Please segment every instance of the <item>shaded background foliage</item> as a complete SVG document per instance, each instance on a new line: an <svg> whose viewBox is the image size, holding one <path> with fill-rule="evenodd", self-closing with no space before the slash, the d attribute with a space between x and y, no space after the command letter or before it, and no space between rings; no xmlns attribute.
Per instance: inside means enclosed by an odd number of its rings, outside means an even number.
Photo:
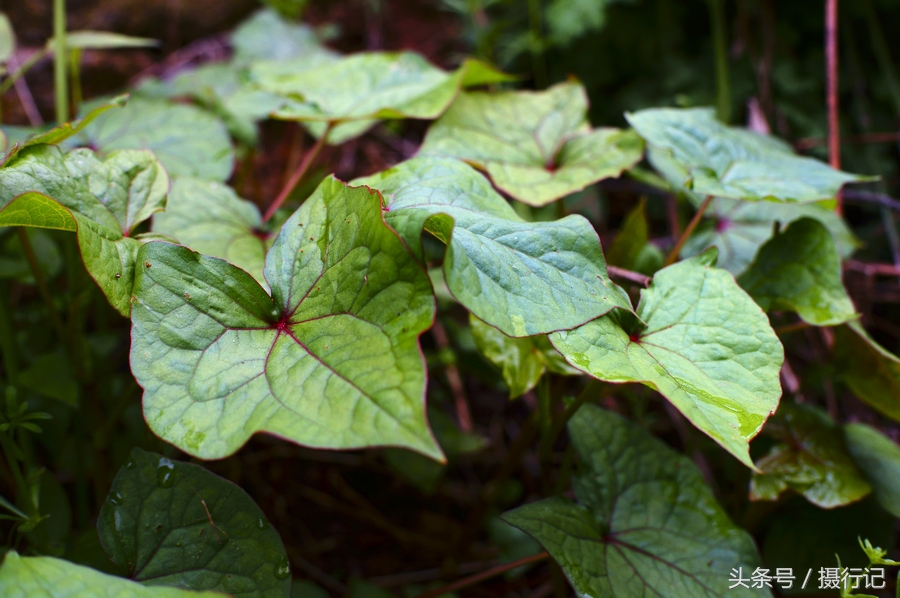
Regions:
<svg viewBox="0 0 900 598"><path fill-rule="evenodd" d="M543 88L574 75L587 87L593 125L625 126L623 113L651 106L715 106L731 122L769 130L808 154L824 159L827 128L821 3L762 0L311 0L304 17L338 50L414 49L446 69L457 65L463 55L476 55L522 76L526 87ZM458 577L531 545L492 519L497 513L541 493L546 484L536 450L526 450L509 462L536 398L510 403L498 373L480 356L462 311L446 304L437 332L425 337L432 419L454 419L453 396L469 396L476 434L488 440L486 449L473 455L463 438L446 469L396 449L335 453L307 450L258 435L236 455L204 466L241 485L258 502L284 540L296 574L340 593L348 577L364 577L393 588ZM19 364L31 364L35 374L24 373L22 386L39 409L54 415L25 449L54 474L41 476L41 495L53 517L27 538L34 547L106 570L112 570L95 537L94 522L115 475L135 444L172 456L178 452L153 436L145 426L139 406L140 391L128 370L128 323L113 313L78 263L77 249L65 234L34 233L54 292L64 294L72 333L83 337L84 372L68 372L32 287L12 278L26 276L20 248L12 235L0 236L0 299L11 298L0 310L13 317ZM827 512L793 496L775 503L747 503L748 472L691 429L648 390L630 386L609 390L603 406L629 415L687 454L705 453L706 479L732 518L753 533L767 564L800 568L830 565L837 549L846 565L855 563L857 534L883 546L896 546L895 522L874 507L872 499ZM85 98L111 93L146 75L174 75L180 68L228 56L227 31L259 6L255 1L118 0L70 1L70 28L110 30L160 39L161 49L86 53L83 74ZM900 3L890 0L862 0L841 5L841 96L844 169L882 177L869 191L897 196L900 85L891 33L900 30ZM895 277L868 268L864 262L900 265L896 214L863 196L847 194L845 215L863 244L845 271L845 282L872 336L896 353L900 347L900 288ZM836 378L827 361L828 348L812 330L785 338L795 371L785 387L846 420L874 423L898 441L900 432L863 406ZM599 230L606 250L627 214L646 194L651 239L663 243L671 233L672 203L631 179L604 182L565 200L567 211L586 215ZM424 135L425 123L400 121L381 125L363 137L324 152L319 169L346 180L376 172L414 154ZM244 196L265 207L298 161L304 133L293 123L265 122L259 149L243 157L233 183ZM50 4L34 0L3 1L0 8L10 15L24 52L42 45L51 33ZM498 579L470 591L472 596L555 590L561 580L553 567L542 565L515 579ZM52 68L48 61L26 76L37 114L49 120L53 105ZM5 123L38 124L13 90L1 97ZM58 387L48 389L38 373L49 366L61 373ZM558 394L578 394L578 383L557 378ZM524 210L535 220L557 217L553 208ZM766 454L772 441L763 437L754 444L754 456ZM717 54L727 62L727 86L716 68ZM300 13L299 4L272 2L286 12ZM561 442L551 461L562 464L565 448Z"/></svg>

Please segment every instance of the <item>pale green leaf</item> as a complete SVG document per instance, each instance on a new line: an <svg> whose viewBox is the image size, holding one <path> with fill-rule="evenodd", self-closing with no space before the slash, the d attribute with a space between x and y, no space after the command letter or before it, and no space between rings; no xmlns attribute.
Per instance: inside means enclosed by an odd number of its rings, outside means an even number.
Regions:
<svg viewBox="0 0 900 598"><path fill-rule="evenodd" d="M224 457L236 451L254 432L268 432L308 446L324 448L353 448L377 445L403 446L439 459L442 455L427 427L424 408L425 371L417 339L433 320L434 300L427 275L393 232L384 223L379 195L366 189L352 189L329 177L285 224L266 258L265 275L272 290L272 298L246 273L224 261L198 255L183 247L151 242L141 248L134 289L132 371L145 391L143 402L146 421L155 433L192 455L207 459Z"/></svg>
<svg viewBox="0 0 900 598"><path fill-rule="evenodd" d="M90 568L52 557L21 557L14 551L9 551L6 555L0 570L0 594L6 598L223 598L222 594L214 592L196 592L170 587L156 587L152 588L118 577L105 574Z"/></svg>
<svg viewBox="0 0 900 598"><path fill-rule="evenodd" d="M307 25L286 20L270 9L264 9L255 13L235 30L231 38L236 60L243 62L253 62L270 60L277 61L287 61L293 59L307 60L313 55L323 53L338 57L337 53L322 47L314 31Z"/></svg>
<svg viewBox="0 0 900 598"><path fill-rule="evenodd" d="M872 179L836 170L817 160L798 156L784 142L743 129L725 126L714 118L714 110L705 108L682 109L658 108L627 114L626 118L652 150L648 155L653 165L664 174L670 183L699 195L754 201L763 200L804 203L833 199L844 183L865 181Z"/></svg>
<svg viewBox="0 0 900 598"><path fill-rule="evenodd" d="M80 144L89 146L104 154L119 149L147 149L152 151L172 176L192 176L209 180L224 181L232 175L234 153L226 127L217 117L197 107L138 97L134 97L123 110L110 111L97 117L76 139Z"/></svg>
<svg viewBox="0 0 900 598"><path fill-rule="evenodd" d="M4 12L0 12L0 65L4 64L14 55L16 48L16 37L11 22L8 17Z"/></svg>
<svg viewBox="0 0 900 598"><path fill-rule="evenodd" d="M834 362L842 379L859 398L875 409L896 421L900 421L900 359L873 340L856 320L835 329Z"/></svg>
<svg viewBox="0 0 900 598"><path fill-rule="evenodd" d="M590 32L602 29L606 22L606 12L609 5L616 0L553 0L547 5L546 12L547 24L551 40L562 45L568 45L576 39Z"/></svg>
<svg viewBox="0 0 900 598"><path fill-rule="evenodd" d="M805 322L817 326L833 326L854 319L857 315L852 302L845 289L841 279L841 258L833 237L823 225L814 219L804 218L795 221L761 247L753 264L737 281L764 311L795 311Z"/></svg>
<svg viewBox="0 0 900 598"><path fill-rule="evenodd" d="M710 246L716 246L719 251L718 266L736 275L740 274L747 269L763 244L772 237L775 223L785 226L798 219L804 217L816 219L830 231L843 258L849 257L860 244L842 218L832 210L816 203L802 204L783 204L771 202L748 202L717 198L711 203L707 213L708 217L686 244L682 252L682 257L691 257L700 253Z"/></svg>
<svg viewBox="0 0 900 598"><path fill-rule="evenodd" d="M788 488L801 494L814 505L828 509L845 505L858 500L870 493L872 489L857 468L847 449L840 428L835 425L825 413L813 407L794 403L782 403L777 412L769 421L763 430L763 434L775 438L776 442L764 456L756 461L756 466L764 473L753 473L749 496L754 500L775 500Z"/></svg>
<svg viewBox="0 0 900 598"><path fill-rule="evenodd" d="M508 76L488 69L475 61L466 61L456 72L448 73L434 66L421 56L411 52L372 52L357 54L311 66L290 64L280 69L252 67L253 78L263 90L284 96L289 101L272 116L280 119L324 124L312 129L317 134L322 131L325 123L346 123L350 121L363 121L340 126L328 136L331 143L340 143L363 133L379 119L434 119L444 112L465 84L473 80L479 84L509 80ZM478 72L474 79L467 74L474 68Z"/></svg>
<svg viewBox="0 0 900 598"><path fill-rule="evenodd" d="M452 159L414 158L386 171L354 182L377 189L384 194L386 207L385 219L421 258L421 234L424 229L448 245L442 267L449 289L460 302L479 318L511 336L528 336L577 326L616 307L631 309L625 294L609 280L599 240L591 224L581 216L570 216L554 222L528 223L519 218L506 201L495 192L485 178L466 165Z"/></svg>
<svg viewBox="0 0 900 598"><path fill-rule="evenodd" d="M229 187L222 183L189 178L179 178L174 183L168 199L166 211L154 216L153 231L171 236L180 243L204 255L225 259L253 276L265 288L269 288L263 276L266 252L275 238L262 230L261 216L255 204L242 199Z"/></svg>
<svg viewBox="0 0 900 598"><path fill-rule="evenodd" d="M519 397L533 388L545 372L549 371L560 374L578 374L578 370L571 367L551 344L545 335L532 336L521 338L509 337L494 327L486 324L471 314L469 319L473 337L480 352L490 361L499 368L510 393L510 398Z"/></svg>
<svg viewBox="0 0 900 598"><path fill-rule="evenodd" d="M733 524L716 500L695 465L634 424L617 415L587 404L577 412L568 426L580 461L573 485L578 505L561 497L545 499L503 514L503 519L533 535L561 566L579 597L608 598L655 595L670 598L696 598L770 596L768 589L728 588L732 569L742 568L748 578L760 563L751 537Z"/></svg>
<svg viewBox="0 0 900 598"><path fill-rule="evenodd" d="M859 423L853 423L843 426L847 447L857 465L863 472L872 486L874 495L881 506L895 517L900 518L900 447L889 438L871 426Z"/></svg>
<svg viewBox="0 0 900 598"><path fill-rule="evenodd" d="M289 563L281 539L254 500L240 488L197 465L173 460L135 448L125 466L118 472L98 518L97 528L103 548L122 573L131 579L149 586L172 586L195 590L210 590L248 598L291 598L291 584Z"/></svg>
<svg viewBox="0 0 900 598"><path fill-rule="evenodd" d="M690 421L743 463L753 468L747 444L758 432L769 415L777 408L781 390L779 374L784 357L783 349L766 316L727 272L710 266L716 256L713 251L671 266L656 273L649 288L642 291L637 313L642 322L631 322L615 313L595 320L574 330L553 333L550 338L555 347L577 368L599 379L611 382L641 382L657 390L672 402Z"/></svg>
<svg viewBox="0 0 900 598"><path fill-rule="evenodd" d="M65 44L68 50L93 50L139 48L147 48L159 46L160 42L154 39L130 36L108 31L81 30L67 32ZM47 43L47 48L51 50L55 47L55 41L52 37Z"/></svg>
<svg viewBox="0 0 900 598"><path fill-rule="evenodd" d="M129 315L135 254L141 242L130 236L136 226L164 207L169 183L166 172L150 152L139 150L124 150L111 152L105 160L100 160L91 150L81 149L64 154L57 146L35 145L26 147L4 163L0 173L0 226L25 226L56 229L76 232L83 261L88 271L113 306L123 315Z"/></svg>
<svg viewBox="0 0 900 598"><path fill-rule="evenodd" d="M591 130L587 118L588 101L585 90L579 83L567 82L541 92L522 91L493 93L481 92L463 93L430 129L420 151L424 155L451 157L466 161L487 172L496 186L520 201L535 206L545 205L603 179L618 176L642 159L643 143L633 132L607 128Z"/></svg>

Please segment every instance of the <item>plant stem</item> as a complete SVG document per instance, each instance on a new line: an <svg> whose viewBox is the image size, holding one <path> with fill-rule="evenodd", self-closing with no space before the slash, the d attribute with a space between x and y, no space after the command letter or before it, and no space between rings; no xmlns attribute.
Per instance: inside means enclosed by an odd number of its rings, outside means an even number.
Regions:
<svg viewBox="0 0 900 598"><path fill-rule="evenodd" d="M546 88L548 82L548 78L543 46L544 42L542 31L542 15L541 0L527 0L532 47L531 48L533 73L536 89L542 89Z"/></svg>
<svg viewBox="0 0 900 598"><path fill-rule="evenodd" d="M541 561L547 559L550 555L546 552L543 552L508 563L496 566L483 572L459 580L448 585L425 592L419 595L418 598L436 598L444 594L468 587L506 572L521 566Z"/></svg>
<svg viewBox="0 0 900 598"><path fill-rule="evenodd" d="M296 186L307 173L315 160L321 152L327 141L327 138L336 123L329 122L324 132L317 142L305 156L303 160L294 172L279 194L267 210L263 218L263 223L268 222L288 198Z"/></svg>
<svg viewBox="0 0 900 598"><path fill-rule="evenodd" d="M25 228L21 227L17 227L17 232L26 260L35 279L36 285L48 311L52 324L56 331L60 342L65 343L67 337L64 330L58 311L57 311L45 279Z"/></svg>
<svg viewBox="0 0 900 598"><path fill-rule="evenodd" d="M2 351L2 361L4 369L8 382L13 386L17 385L18 375L18 368L15 356L17 353L12 321L11 314L12 313L8 298L8 288L6 284L0 284L0 351Z"/></svg>
<svg viewBox="0 0 900 598"><path fill-rule="evenodd" d="M839 80L838 63L838 0L826 0L825 29L826 79L826 98L828 114L829 162L833 168L839 169L841 165L840 144L839 100L838 93ZM836 210L839 215L842 211L842 199L839 191L837 195L837 205Z"/></svg>
<svg viewBox="0 0 900 598"><path fill-rule="evenodd" d="M708 208L713 198L712 196L707 196L695 214L692 219L679 238L676 244L670 252L665 261L663 266L668 266L674 263L677 259L684 245L699 223L703 215Z"/></svg>
<svg viewBox="0 0 900 598"><path fill-rule="evenodd" d="M716 62L717 116L723 123L729 123L731 118L731 90L727 51L726 31L727 27L725 19L724 0L708 0L711 25L714 40Z"/></svg>
<svg viewBox="0 0 900 598"><path fill-rule="evenodd" d="M7 91L29 70L44 58L48 53L46 49L42 49L33 53L9 76L0 83L0 96Z"/></svg>
<svg viewBox="0 0 900 598"><path fill-rule="evenodd" d="M66 26L66 13L65 0L53 0L54 53L54 68L56 109L56 123L61 124L69 120L68 83L67 77Z"/></svg>
<svg viewBox="0 0 900 598"><path fill-rule="evenodd" d="M792 332L806 329L812 327L812 325L804 321L800 321L795 323L779 327L774 329L774 332L778 335L786 334Z"/></svg>
<svg viewBox="0 0 900 598"><path fill-rule="evenodd" d="M22 473L15 455L16 453L13 441L6 432L0 432L0 444L7 459L8 464L16 484L16 493L19 500L19 505L22 505L22 500L24 499L26 506L25 510L29 516L33 516L37 514L38 510L31 499L31 494L29 491L28 486Z"/></svg>
<svg viewBox="0 0 900 598"><path fill-rule="evenodd" d="M607 265L607 271L610 277L624 279L641 285L647 287L651 281L652 277L636 272L610 265Z"/></svg>
<svg viewBox="0 0 900 598"><path fill-rule="evenodd" d="M569 421L583 404L594 398L605 395L604 383L592 378L588 384L575 400L570 403L562 414L555 420L549 433L549 441L552 445L565 428Z"/></svg>

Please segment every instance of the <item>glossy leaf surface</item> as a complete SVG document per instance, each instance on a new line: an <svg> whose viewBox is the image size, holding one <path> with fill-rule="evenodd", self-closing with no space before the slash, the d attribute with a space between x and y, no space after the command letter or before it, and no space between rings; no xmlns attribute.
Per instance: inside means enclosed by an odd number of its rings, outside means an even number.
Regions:
<svg viewBox="0 0 900 598"><path fill-rule="evenodd" d="M759 562L751 537L728 519L694 464L633 423L589 404L573 416L569 428L580 461L573 485L578 504L561 497L545 499L503 514L503 519L533 535L562 567L577 595L604 598L659 595L674 598L745 596L770 596L768 589L729 588L729 574L734 567L752 571Z"/></svg>
<svg viewBox="0 0 900 598"><path fill-rule="evenodd" d="M776 438L777 443L755 464L764 473L753 473L750 491L751 500L774 500L789 488L801 494L815 505L826 509L845 505L858 500L870 493L872 489L855 465L845 445L841 431L824 412L812 407L793 403L783 403L764 428L763 434Z"/></svg>
<svg viewBox="0 0 900 598"><path fill-rule="evenodd" d="M782 141L735 127L727 127L715 119L714 110L705 108L685 109L658 108L627 114L626 118L651 149L649 157L671 183L700 195L754 201L762 200L803 203L833 199L843 184L870 179L836 170L817 160L798 156Z"/></svg>
<svg viewBox="0 0 900 598"><path fill-rule="evenodd" d="M222 598L222 594L211 592L195 592L169 587L149 587L118 577L102 573L90 568L52 557L22 557L13 551L7 553L0 569L0 594L6 598Z"/></svg>
<svg viewBox="0 0 900 598"><path fill-rule="evenodd" d="M608 278L602 251L595 230L582 216L570 216L554 222L528 223L519 218L506 201L494 191L487 180L471 168L455 160L417 157L376 175L355 181L381 191L385 196L386 220L421 257L421 230L426 230L447 245L443 269L449 289L460 302L479 318L511 336L527 336L576 326L618 307L630 309L626 296Z"/></svg>
<svg viewBox="0 0 900 598"><path fill-rule="evenodd" d="M280 538L256 503L239 487L194 464L176 461L135 448L126 464L117 475L99 515L98 530L103 548L122 573L133 580L149 586L171 586L194 590L207 590L252 598L289 598L291 594L290 570L286 554Z"/></svg>
<svg viewBox="0 0 900 598"><path fill-rule="evenodd" d="M842 379L859 398L875 409L896 421L900 421L900 359L872 339L859 323L854 321L835 329L834 362Z"/></svg>
<svg viewBox="0 0 900 598"><path fill-rule="evenodd" d="M266 258L265 275L272 290L272 298L251 276L226 262L197 254L183 247L160 243L145 244L138 257L140 265L135 281L131 362L133 373L144 389L144 415L151 429L186 452L202 458L220 458L235 452L254 432L268 432L308 446L327 448L353 448L377 445L403 446L439 459L442 455L426 425L424 407L424 367L417 339L433 320L434 301L428 276L382 219L380 196L368 190L349 188L335 179L326 179L310 199L287 221Z"/></svg>
<svg viewBox="0 0 900 598"><path fill-rule="evenodd" d="M852 302L841 280L841 257L831 233L818 221L808 218L803 218L790 224L787 229L775 236L761 247L753 264L737 281L765 311L795 311L805 322L817 326L833 326L854 319L857 315Z"/></svg>
<svg viewBox="0 0 900 598"><path fill-rule="evenodd" d="M111 111L101 114L73 140L82 145L87 145L102 153L123 149L147 149L152 151L172 176L190 176L222 182L231 176L233 166L234 152L225 125L213 115L196 107L139 97L134 97L124 109Z"/></svg>
<svg viewBox="0 0 900 598"><path fill-rule="evenodd" d="M757 433L770 413L775 412L781 392L779 374L784 355L782 346L769 324L768 318L727 272L712 267L715 255L713 251L666 268L656 274L649 288L642 291L637 313L642 322L629 322L617 314L600 318L573 330L554 333L549 338L573 366L599 379L611 382L641 382L657 390L672 402L690 421L742 462L752 467L747 444Z"/></svg>
<svg viewBox="0 0 900 598"><path fill-rule="evenodd" d="M700 253L710 246L716 246L719 251L718 266L736 275L741 274L750 266L762 245L773 236L774 224L778 223L783 227L800 218L806 217L815 219L824 225L831 233L843 258L849 257L858 246L859 242L842 219L832 210L815 203L805 204L785 204L770 202L748 202L717 198L711 203L707 213L708 217L686 244L682 252L682 257L691 257Z"/></svg>
<svg viewBox="0 0 900 598"><path fill-rule="evenodd" d="M261 216L255 204L242 199L228 186L218 182L187 178L179 178L173 183L167 204L166 211L155 216L153 222L153 231L174 237L182 244L204 255L224 259L247 272L264 287L269 288L263 276L266 252L274 240L261 230Z"/></svg>
<svg viewBox="0 0 900 598"><path fill-rule="evenodd" d="M883 508L894 516L900 518L900 446L875 428L862 423L851 423L844 426L844 435L847 447L857 465L867 478L873 488L873 494Z"/></svg>
<svg viewBox="0 0 900 598"><path fill-rule="evenodd" d="M47 145L28 146L6 162L0 170L0 226L25 226L56 229L77 232L78 241L85 266L112 305L123 315L129 315L135 255L141 242L129 236L136 226L164 207L169 184L167 173L150 152L127 150L113 152L102 161L90 150L82 149L63 154L58 147Z"/></svg>
<svg viewBox="0 0 900 598"><path fill-rule="evenodd" d="M463 93L430 129L420 151L424 155L451 157L466 161L487 172L496 186L520 201L536 206L547 204L605 178L616 177L639 161L643 152L643 145L635 133L613 129L591 129L587 119L588 100L583 87L577 83L564 83L542 92Z"/></svg>

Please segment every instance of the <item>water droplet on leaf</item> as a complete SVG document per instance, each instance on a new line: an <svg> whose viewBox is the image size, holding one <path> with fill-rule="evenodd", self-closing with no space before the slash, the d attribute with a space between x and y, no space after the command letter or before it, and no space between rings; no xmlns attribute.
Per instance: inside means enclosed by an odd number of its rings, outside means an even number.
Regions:
<svg viewBox="0 0 900 598"><path fill-rule="evenodd" d="M108 496L108 502L114 506L121 506L124 501L123 496L118 492L111 492Z"/></svg>
<svg viewBox="0 0 900 598"><path fill-rule="evenodd" d="M267 529L269 527L269 523L263 518L259 518L256 523L258 529L263 530Z"/></svg>
<svg viewBox="0 0 900 598"><path fill-rule="evenodd" d="M161 458L157 468L157 480L160 487L165 488L173 487L174 481L174 463L170 460L165 458Z"/></svg>
<svg viewBox="0 0 900 598"><path fill-rule="evenodd" d="M130 459L126 462L125 467L127 469L134 469L136 466L136 462L132 459Z"/></svg>
<svg viewBox="0 0 900 598"><path fill-rule="evenodd" d="M274 570L274 574L277 579L282 580L287 578L290 574L290 566L288 561L286 557L282 557L275 565Z"/></svg>

